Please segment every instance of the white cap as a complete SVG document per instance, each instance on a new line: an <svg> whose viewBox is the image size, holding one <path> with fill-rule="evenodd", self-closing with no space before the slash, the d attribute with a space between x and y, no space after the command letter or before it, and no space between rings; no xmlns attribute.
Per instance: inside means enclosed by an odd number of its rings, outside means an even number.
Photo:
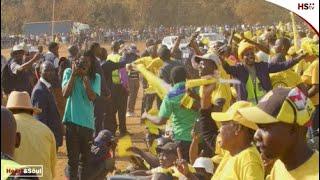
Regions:
<svg viewBox="0 0 320 180"><path fill-rule="evenodd" d="M14 45L12 51L12 52L24 50L23 45L22 47L19 43L18 45Z"/></svg>
<svg viewBox="0 0 320 180"><path fill-rule="evenodd" d="M38 48L37 48L34 46L30 46L28 50L29 53L35 52L35 53L39 52Z"/></svg>
<svg viewBox="0 0 320 180"><path fill-rule="evenodd" d="M197 55L195 55L195 62L199 63L201 58L202 59L213 61L218 67L221 63L219 57L214 53L208 53L206 54L201 56Z"/></svg>
<svg viewBox="0 0 320 180"><path fill-rule="evenodd" d="M196 159L193 165L194 168L203 168L205 169L207 173L209 173L213 174L213 171L214 167L213 163L211 159L206 157L200 157Z"/></svg>

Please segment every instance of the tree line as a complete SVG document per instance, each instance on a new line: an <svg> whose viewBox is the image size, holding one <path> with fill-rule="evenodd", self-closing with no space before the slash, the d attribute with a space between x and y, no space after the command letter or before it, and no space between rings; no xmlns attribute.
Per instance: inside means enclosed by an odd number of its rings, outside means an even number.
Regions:
<svg viewBox="0 0 320 180"><path fill-rule="evenodd" d="M195 25L210 25L215 24L219 25L228 24L257 24L255 23L268 24L278 22L279 20L286 21L290 20L287 10L272 4L263 0L120 0L55 0L55 20L71 20L88 24L94 27L109 28L122 28L122 27L139 29L148 27L152 27L161 25L168 26ZM53 0L1 0L1 32L12 33L21 33L23 24L27 22L46 21L51 21L52 15Z"/></svg>

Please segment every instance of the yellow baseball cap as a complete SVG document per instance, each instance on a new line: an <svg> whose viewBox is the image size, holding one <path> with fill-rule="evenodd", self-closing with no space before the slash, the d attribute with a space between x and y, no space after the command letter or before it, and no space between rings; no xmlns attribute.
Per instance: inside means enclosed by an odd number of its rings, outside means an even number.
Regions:
<svg viewBox="0 0 320 180"><path fill-rule="evenodd" d="M239 44L238 49L238 57L241 61L243 58L242 54L247 50L250 49L254 49L255 47L255 46L247 42L243 41L242 40Z"/></svg>
<svg viewBox="0 0 320 180"><path fill-rule="evenodd" d="M311 120L312 115L315 109L310 99L305 96L300 89L296 87L292 89L288 88L278 87L267 93L260 101L257 106L253 107L249 107L240 109L238 111L242 116L248 120L257 124L268 124L272 123L281 122L292 124L296 123L300 126L310 126Z"/></svg>
<svg viewBox="0 0 320 180"><path fill-rule="evenodd" d="M235 121L239 123L244 126L254 130L258 129L258 126L254 123L245 119L238 111L239 109L248 107L252 107L253 105L252 103L244 101L239 101L230 106L230 108L225 112L215 112L211 113L212 118L216 121L218 122L231 121Z"/></svg>

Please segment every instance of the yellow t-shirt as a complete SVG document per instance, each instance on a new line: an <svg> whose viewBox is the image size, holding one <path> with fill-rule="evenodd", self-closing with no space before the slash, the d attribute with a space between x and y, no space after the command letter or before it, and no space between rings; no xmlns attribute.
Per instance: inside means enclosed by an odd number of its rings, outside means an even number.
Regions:
<svg viewBox="0 0 320 180"><path fill-rule="evenodd" d="M316 151L307 161L297 168L293 170L289 171L287 171L285 165L279 160L276 161L270 173L270 175L268 175L266 179L269 180L315 180L319 179L319 153Z"/></svg>
<svg viewBox="0 0 320 180"><path fill-rule="evenodd" d="M146 56L148 57L143 57L138 59L133 63L136 64L143 64L147 70L153 73L153 74L157 75L160 69L163 65L163 61L159 58L155 58L154 60L151 56Z"/></svg>
<svg viewBox="0 0 320 180"><path fill-rule="evenodd" d="M225 104L223 105L222 112L223 112L227 111L230 106L231 101L232 97L232 93L230 87L230 85L226 84L219 84L217 89L213 91L211 96L212 98L211 100L212 104L218 99L222 98L225 99Z"/></svg>
<svg viewBox="0 0 320 180"><path fill-rule="evenodd" d="M213 162L217 164L220 164L221 162L224 158L226 154L228 154L230 153L226 150L222 149L220 144L221 138L220 132L217 136L216 140L215 151L214 153L215 155L212 159ZM217 126L220 127L220 123L217 123Z"/></svg>
<svg viewBox="0 0 320 180"><path fill-rule="evenodd" d="M302 82L301 77L295 72L291 69L288 69L288 70L276 73L271 73L270 76L271 81L273 88L280 87L278 86L287 87L295 87Z"/></svg>
<svg viewBox="0 0 320 180"><path fill-rule="evenodd" d="M214 104L217 99L221 99L219 98L225 99L225 104L223 105L222 112L223 112L227 111L231 104L230 105L232 98L232 94L231 89L229 84L217 84L217 88L212 92L211 97L211 103ZM200 90L200 97L202 97L202 89L203 87L201 85Z"/></svg>
<svg viewBox="0 0 320 180"><path fill-rule="evenodd" d="M319 59L315 59L305 71L302 76L302 81L307 84L310 85L315 85L315 84L319 85ZM317 93L317 94L310 98L314 105L318 105L319 103L319 93Z"/></svg>
<svg viewBox="0 0 320 180"><path fill-rule="evenodd" d="M304 61L306 60L301 60L299 63L294 66L293 65L293 70L299 75L303 74L304 71L308 68L311 63L309 62Z"/></svg>
<svg viewBox="0 0 320 180"><path fill-rule="evenodd" d="M13 159L18 163L22 165L43 165L43 177L40 177L40 180L51 180L55 176L56 154L56 145L55 138L52 132L46 125L35 119L31 115L23 113L14 115L17 125L17 132L20 132L21 136L21 142L19 148L16 148Z"/></svg>
<svg viewBox="0 0 320 180"><path fill-rule="evenodd" d="M217 170L212 178L212 180L246 180L263 180L264 178L264 170L262 160L258 151L255 146L252 146L242 151L238 154L234 156L227 157L226 156L227 160L223 159L219 165L217 169ZM219 167L222 166L224 167Z"/></svg>

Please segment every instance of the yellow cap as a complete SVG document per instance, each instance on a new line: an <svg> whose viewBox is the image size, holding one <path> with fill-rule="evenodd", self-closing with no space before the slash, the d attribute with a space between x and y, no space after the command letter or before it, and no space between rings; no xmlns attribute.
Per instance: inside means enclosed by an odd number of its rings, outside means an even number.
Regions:
<svg viewBox="0 0 320 180"><path fill-rule="evenodd" d="M239 113L248 120L257 124L268 124L273 123L282 122L290 124L298 124L299 126L303 126L307 127L310 126L310 120L315 109L310 99L303 94L300 89L296 87L292 89L288 88L284 88L278 87L267 93L260 101L257 106L253 107L248 107L239 109Z"/></svg>
<svg viewBox="0 0 320 180"><path fill-rule="evenodd" d="M244 37L248 39L251 39L253 36L251 32L252 31L245 31L244 33Z"/></svg>
<svg viewBox="0 0 320 180"><path fill-rule="evenodd" d="M238 112L239 109L248 107L252 107L253 105L252 103L244 101L239 101L235 103L225 112L215 112L211 114L212 118L216 121L220 122L227 121L235 121L239 123L244 126L249 128L255 130L258 128L256 124L247 120L239 113Z"/></svg>
<svg viewBox="0 0 320 180"><path fill-rule="evenodd" d="M250 49L254 49L255 47L255 46L247 42L243 41L242 40L239 44L238 49L238 57L241 61L243 59L242 55L246 50Z"/></svg>

